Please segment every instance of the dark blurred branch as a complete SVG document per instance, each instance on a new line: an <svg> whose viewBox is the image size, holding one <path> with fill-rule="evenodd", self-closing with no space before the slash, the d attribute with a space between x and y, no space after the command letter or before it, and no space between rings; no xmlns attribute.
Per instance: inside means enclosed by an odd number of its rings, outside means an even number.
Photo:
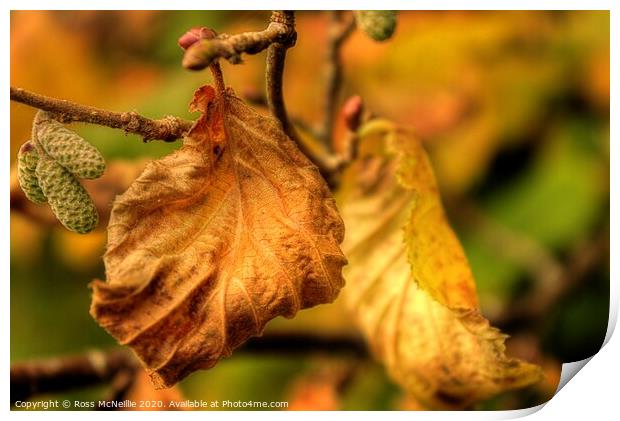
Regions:
<svg viewBox="0 0 620 421"><path fill-rule="evenodd" d="M542 285L554 284L563 270L563 265L543 246L531 238L514 231L492 219L472 202L462 201L452 206L454 210L458 209L454 216L459 219L461 223L475 231L478 238L501 256L514 262L527 271L537 284Z"/></svg>
<svg viewBox="0 0 620 421"><path fill-rule="evenodd" d="M570 252L566 259L566 263L558 274L541 283L537 283L529 293L514 303L508 306L495 320L498 324L507 325L528 321L539 322L549 313L550 309L569 293L588 280L588 274L604 263L606 258L609 254L609 227L605 227L593 237L577 244Z"/></svg>
<svg viewBox="0 0 620 421"><path fill-rule="evenodd" d="M303 355L315 353L323 353L331 355L336 354L345 354L360 357L368 357L368 352L365 343L361 337L331 336L318 335L303 333L271 333L251 339L239 348L239 352L243 352L255 354L270 354Z"/></svg>
<svg viewBox="0 0 620 421"><path fill-rule="evenodd" d="M501 313L492 317L492 322L503 327L526 323L538 323L560 299L587 279L587 275L601 263L609 252L609 226L605 227L591 238L576 245L569 253L564 262L560 261L547 249L532 239L519 233L515 232L493 220L473 203L466 201L451 202L447 200L446 204L450 214L460 225L467 226L476 233L479 239L484 242L499 255L512 261L527 271L534 281L533 289L515 302L507 304Z"/></svg>
<svg viewBox="0 0 620 421"><path fill-rule="evenodd" d="M137 362L127 349L116 349L112 351L92 351L82 355L53 358L44 360L11 364L10 375L10 393L11 405L20 400L25 400L35 395L63 391L107 382L112 380L119 372L128 370L133 371L138 367Z"/></svg>
<svg viewBox="0 0 620 421"><path fill-rule="evenodd" d="M107 402L119 402L123 401L136 381L138 371L135 366L130 368L122 369L117 372L111 380L110 387L103 400ZM97 409L104 409L102 410L114 409L114 406L110 405L105 405L99 406L98 404Z"/></svg>
<svg viewBox="0 0 620 421"><path fill-rule="evenodd" d="M319 133L321 139L330 152L333 152L331 137L333 136L334 124L337 111L339 95L341 91L342 79L343 71L341 57L341 48L343 44L355 28L355 20L352 14L343 19L343 11L330 11L331 21L328 30L328 43L326 60L325 79L324 110L322 126Z"/></svg>
<svg viewBox="0 0 620 421"><path fill-rule="evenodd" d="M145 141L154 140L162 140L170 142L182 137L192 127L192 122L172 116L167 116L158 120L152 120L133 112L114 112L59 99L49 97L11 86L10 91L10 100L52 113L57 120L64 122L82 122L122 129L128 133L132 133L142 136Z"/></svg>
<svg viewBox="0 0 620 421"><path fill-rule="evenodd" d="M60 223L54 216L49 207L38 206L27 199L20 187L15 177L11 179L10 190L10 210L18 212L36 222L43 225L60 225Z"/></svg>
<svg viewBox="0 0 620 421"><path fill-rule="evenodd" d="M105 351L92 351L83 355L59 357L43 360L15 363L11 365L10 376L10 385L11 405L20 400L25 400L38 394L60 392L72 389L104 383L111 383L112 388L107 400L117 400L124 395L130 386L139 364L127 348L116 349ZM278 355L308 355L316 353L330 355L338 354L361 358L368 357L368 352L362 339L351 337L330 337L307 334L285 333L287 334L268 334L250 340L237 351L243 353Z"/></svg>

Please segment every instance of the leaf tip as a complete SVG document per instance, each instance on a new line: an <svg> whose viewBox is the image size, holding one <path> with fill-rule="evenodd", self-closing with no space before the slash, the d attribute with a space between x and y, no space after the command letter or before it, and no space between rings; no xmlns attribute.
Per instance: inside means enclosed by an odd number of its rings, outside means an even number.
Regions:
<svg viewBox="0 0 620 421"><path fill-rule="evenodd" d="M189 112L198 112L205 113L209 105L216 95L216 91L211 85L205 85L200 87L194 92L193 97L189 105Z"/></svg>

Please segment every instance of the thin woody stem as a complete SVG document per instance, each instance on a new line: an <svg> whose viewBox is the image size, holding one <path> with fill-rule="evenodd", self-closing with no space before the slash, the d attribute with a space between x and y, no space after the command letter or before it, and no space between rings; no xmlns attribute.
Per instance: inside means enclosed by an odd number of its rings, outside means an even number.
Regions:
<svg viewBox="0 0 620 421"><path fill-rule="evenodd" d="M329 159L330 155L320 155L311 149L302 141L293 124L290 122L284 101L283 92L283 74L287 49L295 45L296 37L294 12L288 11L273 11L271 18L271 22L280 22L288 27L289 38L274 43L270 45L267 51L266 78L267 101L270 112L281 124L283 130L292 140L296 142L299 148L306 156L310 157L324 177L328 179L337 167L339 163L334 159Z"/></svg>
<svg viewBox="0 0 620 421"><path fill-rule="evenodd" d="M333 152L333 145L331 141L333 134L335 119L338 103L339 96L341 91L343 72L341 58L341 48L343 44L355 28L355 21L352 15L347 20L343 20L342 11L332 11L328 37L329 37L328 44L325 74L326 83L325 87L323 124L319 131L320 137L328 151Z"/></svg>
<svg viewBox="0 0 620 421"><path fill-rule="evenodd" d="M56 119L63 122L84 122L114 128L122 129L126 132L142 136L145 141L154 140L160 140L171 142L182 137L192 127L192 122L172 116L167 116L161 119L153 120L140 115L135 112L114 112L90 106L78 104L73 102L49 97L28 91L24 89L11 86L10 91L10 100L15 101L53 114Z"/></svg>
<svg viewBox="0 0 620 421"><path fill-rule="evenodd" d="M294 12L284 11L272 11L271 22L279 21L288 27L288 31L291 37L284 42L272 43L267 50L266 77L267 102L270 113L279 120L285 133L294 140L298 142L298 137L294 127L290 122L284 102L283 93L283 74L287 49L295 45L296 37Z"/></svg>
<svg viewBox="0 0 620 421"><path fill-rule="evenodd" d="M218 62L215 61L209 65L209 70L211 71L214 81L216 87L216 91L220 94L223 94L225 91L225 85L221 68Z"/></svg>
<svg viewBox="0 0 620 421"><path fill-rule="evenodd" d="M290 122L284 101L282 89L283 87L283 74L286 51L286 48L279 44L275 44L269 47L267 55L267 65L266 69L267 77L267 91L268 107L270 112L281 124L282 128L286 134L294 140L297 140L298 137L293 125Z"/></svg>

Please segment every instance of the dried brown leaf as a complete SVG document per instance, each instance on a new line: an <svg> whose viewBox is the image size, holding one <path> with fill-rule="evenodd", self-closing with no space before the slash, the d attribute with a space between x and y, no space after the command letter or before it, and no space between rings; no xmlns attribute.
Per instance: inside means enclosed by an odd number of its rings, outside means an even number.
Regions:
<svg viewBox="0 0 620 421"><path fill-rule="evenodd" d="M94 280L91 313L99 323L122 344L129 345L141 359L157 387L169 387L193 371L211 367L250 337L261 334L266 323L277 316L293 317L298 310L334 300L343 284L341 269L346 262L339 248L345 231L329 189L314 166L282 131L275 120L258 115L229 91L218 94L209 86L198 89L190 108L203 112L178 151L150 164L128 190L115 201L108 229L108 242L105 260L107 282Z"/></svg>
<svg viewBox="0 0 620 421"><path fill-rule="evenodd" d="M373 121L361 129L359 156L345 173L337 199L348 230L342 247L350 263L345 272L348 285L346 297L358 324L376 355L386 366L392 378L424 405L433 408L461 408L501 392L534 383L542 378L540 367L505 356L505 335L491 326L481 314L478 306L475 282L461 245L446 219L430 162L420 143L408 133L385 121Z"/></svg>

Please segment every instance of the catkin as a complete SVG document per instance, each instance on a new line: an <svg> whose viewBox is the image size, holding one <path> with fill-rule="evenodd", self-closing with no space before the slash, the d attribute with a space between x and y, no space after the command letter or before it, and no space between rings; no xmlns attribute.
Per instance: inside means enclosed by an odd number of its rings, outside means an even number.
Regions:
<svg viewBox="0 0 620 421"><path fill-rule="evenodd" d="M46 157L41 157L36 168L36 175L42 190L46 197L54 214L57 218L67 229L79 233L86 233L91 231L98 225L98 213L93 201L78 180L69 171L54 160Z"/></svg>
<svg viewBox="0 0 620 421"><path fill-rule="evenodd" d="M20 147L18 154L17 167L18 180L22 190L27 198L34 203L44 203L47 199L40 186L35 173L38 161L39 161L39 156L33 144L29 140Z"/></svg>
<svg viewBox="0 0 620 421"><path fill-rule="evenodd" d="M58 122L50 119L41 121L37 126L37 136L40 143L47 153L62 166L76 176L80 178L93 179L100 177L103 173L105 169L105 160L99 151L93 146L76 133L68 129Z"/></svg>

